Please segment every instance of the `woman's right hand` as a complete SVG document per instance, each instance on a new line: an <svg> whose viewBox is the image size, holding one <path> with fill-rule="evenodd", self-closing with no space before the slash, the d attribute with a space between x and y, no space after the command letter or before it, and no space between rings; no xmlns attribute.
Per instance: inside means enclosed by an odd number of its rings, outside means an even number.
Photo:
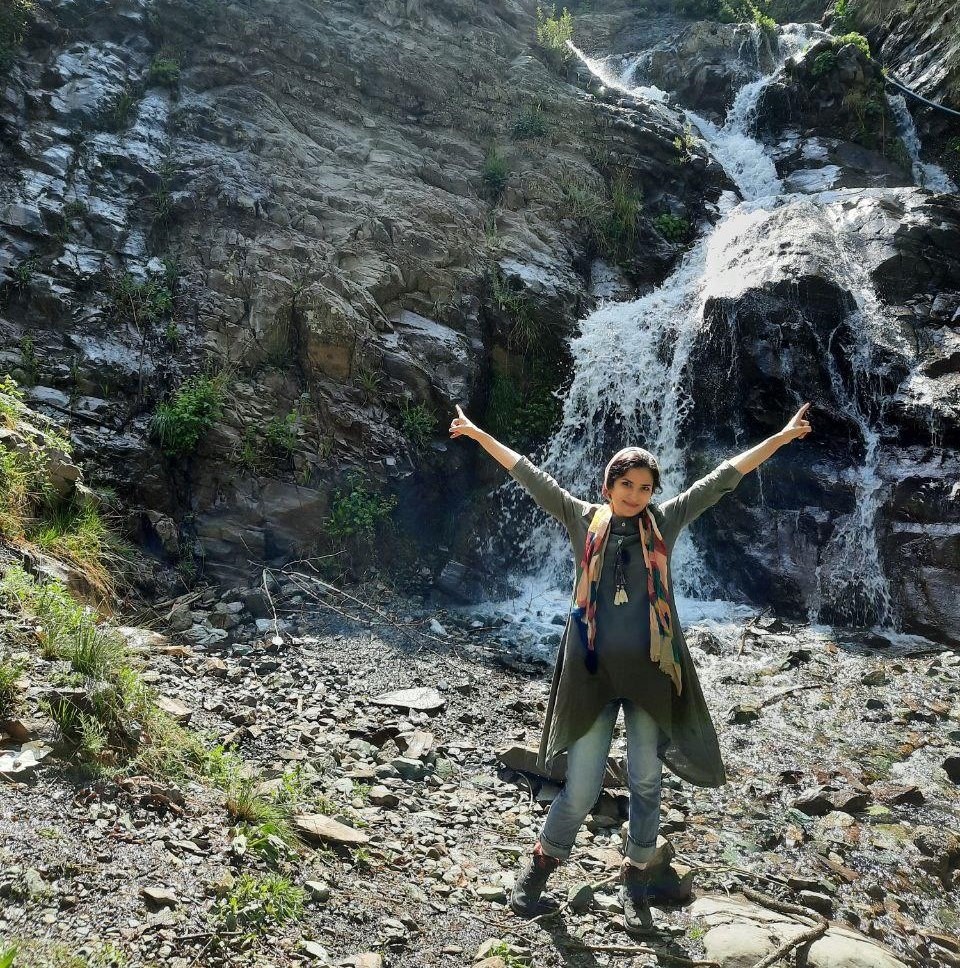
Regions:
<svg viewBox="0 0 960 968"><path fill-rule="evenodd" d="M462 435L476 439L480 432L479 428L470 421L466 416L459 405L455 405L458 416L452 420L449 430L451 439Z"/></svg>

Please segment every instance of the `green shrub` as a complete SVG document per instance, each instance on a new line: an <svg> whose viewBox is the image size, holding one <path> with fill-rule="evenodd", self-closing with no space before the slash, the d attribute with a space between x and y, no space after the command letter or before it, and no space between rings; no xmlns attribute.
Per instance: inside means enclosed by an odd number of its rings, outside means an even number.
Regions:
<svg viewBox="0 0 960 968"><path fill-rule="evenodd" d="M536 32L537 44L550 55L555 62L561 64L566 63L572 55L569 45L572 41L573 35L573 19L568 9L564 8L558 17L554 3L548 8L538 5L536 10L537 20Z"/></svg>
<svg viewBox="0 0 960 968"><path fill-rule="evenodd" d="M172 315L174 310L174 297L167 279L152 277L140 282L127 272L111 280L109 292L111 297L110 316L113 321L119 323L131 323L137 328L165 323Z"/></svg>
<svg viewBox="0 0 960 968"><path fill-rule="evenodd" d="M543 321L536 313L532 304L526 293L513 289L498 268L494 267L488 277L492 299L508 321L507 344L522 354L528 353L536 347L545 334Z"/></svg>
<svg viewBox="0 0 960 968"><path fill-rule="evenodd" d="M304 891L294 886L284 877L274 874L258 877L245 873L236 880L225 897L221 898L215 909L215 916L229 932L240 929L259 929L271 925L279 926L291 920L299 920L303 913Z"/></svg>
<svg viewBox="0 0 960 968"><path fill-rule="evenodd" d="M148 73L148 80L150 84L175 88L179 83L181 71L179 60L174 57L157 54L151 63Z"/></svg>
<svg viewBox="0 0 960 968"><path fill-rule="evenodd" d="M354 477L346 490L341 490L336 493L331 503L331 512L327 520L327 533L335 539L354 537L372 542L379 523L388 518L396 506L397 502L395 496L384 496L372 490L362 478Z"/></svg>
<svg viewBox="0 0 960 968"><path fill-rule="evenodd" d="M563 408L563 402L557 395L545 368L536 368L532 377L527 379L513 378L499 372L494 372L487 406L485 420L495 437L523 450L530 450L549 439L559 424Z"/></svg>
<svg viewBox="0 0 960 968"><path fill-rule="evenodd" d="M26 35L34 7L33 0L1 0L0 5L0 72L8 70L13 63L17 50L22 43Z"/></svg>
<svg viewBox="0 0 960 968"><path fill-rule="evenodd" d="M437 417L423 404L412 404L404 399L401 411L401 424L404 435L417 448L422 448L428 443L437 426Z"/></svg>
<svg viewBox="0 0 960 968"><path fill-rule="evenodd" d="M832 50L828 50L820 53L815 58L811 68L811 75L815 78L820 78L832 72L836 66L836 53Z"/></svg>
<svg viewBox="0 0 960 968"><path fill-rule="evenodd" d="M838 32L845 33L850 32L854 29L850 0L836 0L833 9L833 14L832 27Z"/></svg>
<svg viewBox="0 0 960 968"><path fill-rule="evenodd" d="M220 380L202 375L190 378L183 383L170 400L159 405L152 420L152 431L164 453L171 457L181 457L188 456L195 452L200 442L221 415L223 388Z"/></svg>
<svg viewBox="0 0 960 968"><path fill-rule="evenodd" d="M690 225L687 219L668 213L664 213L653 218L653 223L657 230L663 237L672 242L679 243L683 242L689 237Z"/></svg>
<svg viewBox="0 0 960 968"><path fill-rule="evenodd" d="M101 127L105 130L111 132L118 132L125 128L130 122L140 99L140 91L128 84L121 90L101 112L99 120Z"/></svg>
<svg viewBox="0 0 960 968"><path fill-rule="evenodd" d="M852 44L862 51L865 56L869 58L871 53L868 39L863 34L856 32L849 32L833 40L834 47L838 48Z"/></svg>
<svg viewBox="0 0 960 968"><path fill-rule="evenodd" d="M517 141L533 140L545 137L549 130L547 121L543 113L541 101L536 101L517 116L512 124L511 133L512 138Z"/></svg>
<svg viewBox="0 0 960 968"><path fill-rule="evenodd" d="M506 158L495 146L491 146L486 154L481 171L481 178L483 186L484 195L493 202L499 201L502 196L508 182L509 170Z"/></svg>
<svg viewBox="0 0 960 968"><path fill-rule="evenodd" d="M11 711L19 692L18 680L25 668L25 663L5 659L0 661L0 718L7 716Z"/></svg>
<svg viewBox="0 0 960 968"><path fill-rule="evenodd" d="M74 199L64 205L62 212L64 219L68 221L83 218L88 214L89 209L87 204L83 201L78 199Z"/></svg>

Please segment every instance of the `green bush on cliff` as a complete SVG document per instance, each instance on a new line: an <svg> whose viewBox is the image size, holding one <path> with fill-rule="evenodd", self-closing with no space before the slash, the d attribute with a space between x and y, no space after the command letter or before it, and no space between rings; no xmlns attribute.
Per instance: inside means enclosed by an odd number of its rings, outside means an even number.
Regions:
<svg viewBox="0 0 960 968"><path fill-rule="evenodd" d="M667 240L677 243L682 243L689 237L690 229L690 224L687 219L668 213L663 213L653 218L653 223L658 232Z"/></svg>
<svg viewBox="0 0 960 968"><path fill-rule="evenodd" d="M508 182L509 168L505 157L496 146L491 146L486 154L481 171L481 178L485 195L491 202L498 202L502 196Z"/></svg>
<svg viewBox="0 0 960 968"><path fill-rule="evenodd" d="M556 377L546 365L536 365L531 376L524 378L513 378L503 373L495 372L492 379L485 420L494 436L524 450L531 450L549 438L559 424L563 405L555 390Z"/></svg>
<svg viewBox="0 0 960 968"><path fill-rule="evenodd" d="M833 14L832 25L835 30L846 33L852 31L855 25L853 21L852 14L851 4L850 0L836 0L833 9Z"/></svg>
<svg viewBox="0 0 960 968"><path fill-rule="evenodd" d="M417 448L422 448L428 443L437 426L437 418L425 404L411 404L409 400L404 400L401 409L401 426L404 434L411 443Z"/></svg>
<svg viewBox="0 0 960 968"><path fill-rule="evenodd" d="M222 410L223 385L219 379L201 375L187 379L171 398L158 406L152 421L152 432L166 455L172 457L184 457L194 453L202 439L220 417Z"/></svg>
<svg viewBox="0 0 960 968"><path fill-rule="evenodd" d="M341 540L354 537L371 542L375 536L378 525L392 513L397 503L396 498L391 495L385 496L374 491L362 477L355 476L348 481L347 488L337 491L331 503L331 511L327 521L327 532L332 538Z"/></svg>
<svg viewBox="0 0 960 968"><path fill-rule="evenodd" d="M547 134L549 129L547 121L543 113L541 101L536 101L519 114L514 120L511 130L511 136L516 141L533 140L541 138Z"/></svg>
<svg viewBox="0 0 960 968"><path fill-rule="evenodd" d="M30 20L34 7L32 0L0 0L0 71L7 71L12 64L17 51L25 38Z"/></svg>
<svg viewBox="0 0 960 968"><path fill-rule="evenodd" d="M148 80L150 84L175 88L179 82L181 70L179 60L175 57L158 54L151 63L148 73Z"/></svg>
<svg viewBox="0 0 960 968"><path fill-rule="evenodd" d="M863 34L856 32L848 32L837 38L833 41L834 47L838 49L849 44L852 44L862 51L862 52L868 59L871 55L870 45L868 40Z"/></svg>
<svg viewBox="0 0 960 968"><path fill-rule="evenodd" d="M563 8L562 13L557 16L555 4L551 4L549 8L538 5L536 10L537 20L536 33L537 43L558 66L566 63L572 55L569 45L573 37L573 17L567 8Z"/></svg>

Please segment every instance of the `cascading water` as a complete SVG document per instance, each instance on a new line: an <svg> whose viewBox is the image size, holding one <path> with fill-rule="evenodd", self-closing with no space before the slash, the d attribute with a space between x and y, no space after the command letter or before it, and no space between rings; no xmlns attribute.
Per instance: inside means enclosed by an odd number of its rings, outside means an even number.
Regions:
<svg viewBox="0 0 960 968"><path fill-rule="evenodd" d="M819 577L818 601L811 604L810 621L818 621L822 612L854 623L896 623L874 529L883 487L878 473L880 433L859 401L871 370L871 325L882 326L883 316L871 283L828 210L835 193L786 195L768 151L749 134L757 101L772 74L742 86L722 126L685 109L684 118L696 128L739 189L744 201L723 199L724 214L688 252L661 288L635 301L604 305L585 319L570 348L575 370L564 404L561 424L540 462L569 489L585 499L599 500L599 474L610 454L626 443L644 446L660 458L664 494L671 495L689 484L682 441L684 419L692 402L685 396L682 379L707 298L728 288L726 277L737 272L724 255L731 246L749 246L750 237L772 210L795 205L805 207L832 235L839 284L854 296L858 307L841 326L855 338L848 350L854 385L846 383L836 368L830 346L824 347L837 404L859 430L864 442L864 459L853 480L856 511L839 522L826 555L836 564ZM507 610L550 620L566 610L570 567L568 540L554 527L537 528L522 550L536 566L523 581L524 599L507 604ZM732 618L739 608L707 600L716 590L690 537L683 536L673 551L674 573L688 618ZM654 87L633 84L636 61L614 73L608 61L599 61L573 49L602 84L671 113L668 94ZM780 64L821 31L813 25L789 25L780 37Z"/></svg>
<svg viewBox="0 0 960 968"><path fill-rule="evenodd" d="M907 106L905 97L901 94L893 95L887 94L887 100L897 124L898 132L906 147L911 159L914 179L917 185L939 192L957 192L957 187L942 168L934 164L921 161L920 156L921 145L914 121Z"/></svg>

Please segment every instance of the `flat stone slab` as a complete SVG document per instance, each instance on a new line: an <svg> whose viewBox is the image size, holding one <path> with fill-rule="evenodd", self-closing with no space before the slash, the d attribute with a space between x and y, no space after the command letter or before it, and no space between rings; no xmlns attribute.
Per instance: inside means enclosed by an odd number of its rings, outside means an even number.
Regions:
<svg viewBox="0 0 960 968"><path fill-rule="evenodd" d="M420 711L432 711L442 709L446 702L437 689L430 687L417 687L384 693L371 699L372 703L400 708L408 708Z"/></svg>
<svg viewBox="0 0 960 968"><path fill-rule="evenodd" d="M808 928L798 920L763 907L736 895L730 896L704 895L696 900L688 909L690 916L706 922L708 929L703 938L706 958L715 961L723 968L750 968L777 949L781 944ZM811 945L805 963L806 968L908 968L905 964L884 948L859 933L832 923L826 934Z"/></svg>
<svg viewBox="0 0 960 968"><path fill-rule="evenodd" d="M361 845L369 842L369 837L361 831L348 826L322 814L299 814L292 817L292 821L294 828L307 837L336 843Z"/></svg>

